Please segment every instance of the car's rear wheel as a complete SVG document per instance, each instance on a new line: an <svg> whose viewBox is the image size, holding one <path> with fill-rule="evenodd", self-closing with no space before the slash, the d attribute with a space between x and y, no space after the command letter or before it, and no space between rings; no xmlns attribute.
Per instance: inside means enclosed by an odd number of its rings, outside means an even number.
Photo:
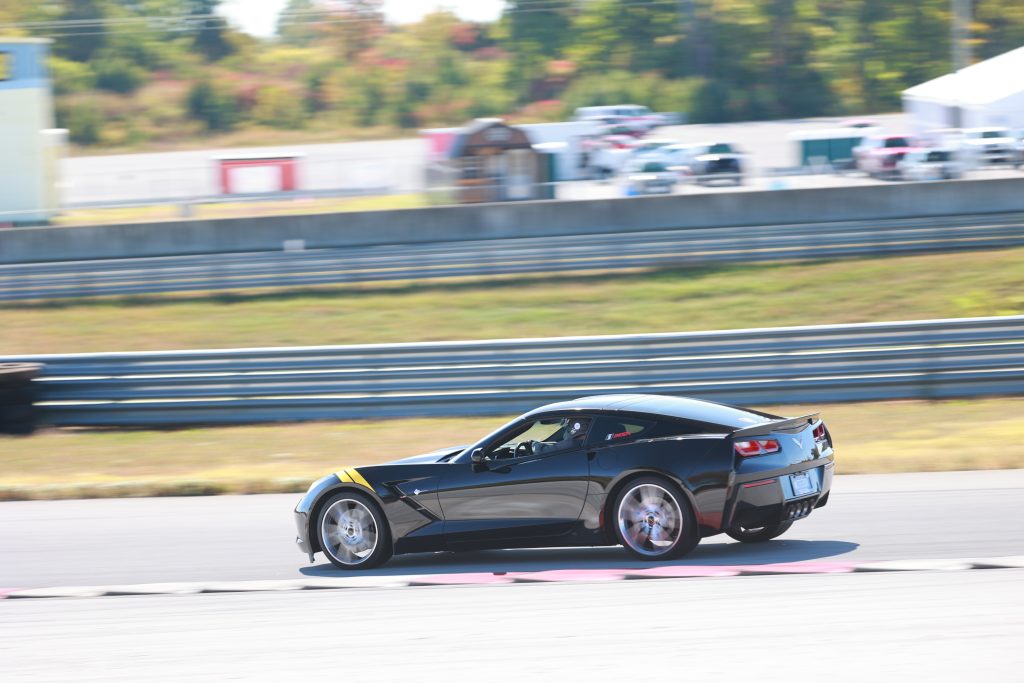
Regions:
<svg viewBox="0 0 1024 683"><path fill-rule="evenodd" d="M750 543L764 542L773 539L786 532L793 524L793 520L788 520L760 527L752 527L748 528L737 525L726 531L727 535L738 541Z"/></svg>
<svg viewBox="0 0 1024 683"><path fill-rule="evenodd" d="M365 569L375 567L387 561L393 552L387 522L381 510L369 496L353 491L343 491L332 496L321 509L317 524L320 546L332 564L343 569Z"/></svg>
<svg viewBox="0 0 1024 683"><path fill-rule="evenodd" d="M617 496L614 504L616 536L630 554L641 559L652 561L677 558L691 551L699 541L699 535L694 514L686 498L676 485L663 477L640 477L627 483Z"/></svg>

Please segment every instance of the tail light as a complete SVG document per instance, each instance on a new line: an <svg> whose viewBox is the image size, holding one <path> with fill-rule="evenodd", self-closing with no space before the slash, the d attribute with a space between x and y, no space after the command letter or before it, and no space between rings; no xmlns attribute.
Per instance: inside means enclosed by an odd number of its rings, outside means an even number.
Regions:
<svg viewBox="0 0 1024 683"><path fill-rule="evenodd" d="M739 456L746 457L765 455L780 452L781 447L778 441L774 439L763 439L759 440L753 440L735 441L734 446L735 453Z"/></svg>
<svg viewBox="0 0 1024 683"><path fill-rule="evenodd" d="M822 422L815 428L813 432L814 440L817 442L822 442L826 440L826 431L824 423Z"/></svg>

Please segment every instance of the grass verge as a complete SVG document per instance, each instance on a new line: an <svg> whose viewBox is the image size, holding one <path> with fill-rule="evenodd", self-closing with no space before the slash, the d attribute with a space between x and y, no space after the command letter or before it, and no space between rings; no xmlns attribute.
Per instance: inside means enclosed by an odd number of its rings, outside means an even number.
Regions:
<svg viewBox="0 0 1024 683"><path fill-rule="evenodd" d="M198 495L303 491L313 479L347 466L367 465L474 440L502 423L504 418L451 418L292 424L161 431L52 430L25 438L0 437L0 500L169 495ZM821 409L836 442L839 473L869 473L1024 468L1024 398L995 398L971 401L909 401L770 407L768 411L792 416Z"/></svg>
<svg viewBox="0 0 1024 683"><path fill-rule="evenodd" d="M700 330L1013 314L1024 314L1024 248L823 262L773 263L558 276L532 276L438 282L340 286L302 291L160 296L6 304L0 307L0 354L58 353L417 341Z"/></svg>
<svg viewBox="0 0 1024 683"><path fill-rule="evenodd" d="M201 219L237 218L282 215L294 215L418 208L429 205L425 195L413 193L359 197L339 197L254 201L240 201L196 204L190 205L190 218ZM52 221L56 226L67 226L117 224L182 220L181 205L155 204L143 206L71 209L63 212Z"/></svg>

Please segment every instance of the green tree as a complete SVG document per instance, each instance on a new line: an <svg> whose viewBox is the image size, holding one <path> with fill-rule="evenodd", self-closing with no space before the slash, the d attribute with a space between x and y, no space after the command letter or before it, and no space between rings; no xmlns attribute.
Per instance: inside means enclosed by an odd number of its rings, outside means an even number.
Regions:
<svg viewBox="0 0 1024 683"><path fill-rule="evenodd" d="M1024 46L1024 4L1017 0L974 0L974 20L972 26L976 43L975 58L986 59L1019 47Z"/></svg>
<svg viewBox="0 0 1024 683"><path fill-rule="evenodd" d="M62 105L57 107L57 125L67 129L70 141L76 144L87 146L98 144L102 140L103 114L95 104L90 102L79 102L72 105Z"/></svg>
<svg viewBox="0 0 1024 683"><path fill-rule="evenodd" d="M190 8L190 15L194 24L194 45L205 57L209 61L217 61L233 53L233 47L227 36L228 28L226 20L215 14L221 0L189 0Z"/></svg>
<svg viewBox="0 0 1024 683"><path fill-rule="evenodd" d="M74 22L67 31L67 35L62 35L53 48L56 55L80 62L87 62L107 44L108 30L106 23L108 17L107 6L100 0L64 0L64 10L59 17L61 21Z"/></svg>
<svg viewBox="0 0 1024 683"><path fill-rule="evenodd" d="M312 0L289 0L279 16L276 25L276 32L279 39L286 44L301 46L307 46L313 43L318 34L314 23L319 16L311 13L318 8Z"/></svg>
<svg viewBox="0 0 1024 683"><path fill-rule="evenodd" d="M331 13L324 21L323 32L327 39L334 45L346 62L353 62L360 55L376 43L387 31L384 20L383 0L338 0L329 5Z"/></svg>
<svg viewBox="0 0 1024 683"><path fill-rule="evenodd" d="M538 6L528 0L509 0L499 23L497 34L498 44L510 53L511 61L507 75L507 84L520 102L529 101L533 84L546 76L548 62L561 56L572 37L571 27L573 7L552 7Z"/></svg>
<svg viewBox="0 0 1024 683"><path fill-rule="evenodd" d="M54 92L58 97L92 89L96 84L96 75L88 64L73 61L52 55L49 60L49 67L53 83Z"/></svg>
<svg viewBox="0 0 1024 683"><path fill-rule="evenodd" d="M295 129L300 128L305 124L306 114L302 100L293 93L279 86L269 85L261 88L257 92L251 116L254 122L276 128L287 129Z"/></svg>
<svg viewBox="0 0 1024 683"><path fill-rule="evenodd" d="M145 79L145 71L126 59L116 56L106 56L93 61L95 72L95 80L97 87L114 92L125 94L131 93L138 89Z"/></svg>
<svg viewBox="0 0 1024 683"><path fill-rule="evenodd" d="M236 125L238 117L238 106L236 98L231 94L216 86L210 80L200 80L189 91L186 102L186 108L190 117L203 122L206 128L211 131L220 131L229 130Z"/></svg>

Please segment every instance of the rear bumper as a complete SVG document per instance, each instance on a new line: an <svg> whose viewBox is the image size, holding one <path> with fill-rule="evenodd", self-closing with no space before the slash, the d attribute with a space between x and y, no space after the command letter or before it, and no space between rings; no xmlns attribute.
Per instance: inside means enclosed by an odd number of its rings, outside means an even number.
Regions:
<svg viewBox="0 0 1024 683"><path fill-rule="evenodd" d="M827 503L834 473L834 461L829 461L800 471L808 474L816 484L815 490L800 496L793 491L790 477L793 471L735 484L726 513L723 518L723 530L739 525L748 528L805 518L812 510L822 507Z"/></svg>

